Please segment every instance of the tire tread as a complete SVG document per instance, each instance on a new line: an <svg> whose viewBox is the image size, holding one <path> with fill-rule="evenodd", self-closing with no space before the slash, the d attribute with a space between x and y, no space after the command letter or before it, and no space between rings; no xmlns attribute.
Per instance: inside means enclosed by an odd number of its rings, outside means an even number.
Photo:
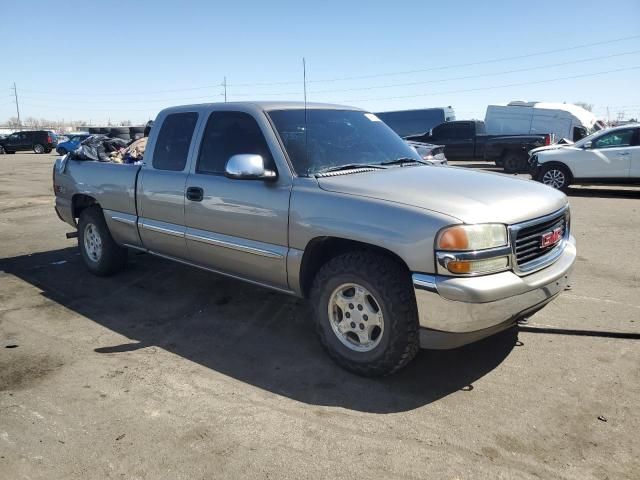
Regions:
<svg viewBox="0 0 640 480"><path fill-rule="evenodd" d="M332 359L342 367L359 375L366 376L377 376L393 374L404 367L415 357L419 350L419 330L416 304L407 270L391 258L364 250L366 251L351 251L333 258L322 267L314 279L311 291L311 296L316 322L316 326L321 343ZM390 343L383 356L374 362L359 364L346 359L328 343L320 322L326 321L326 305L318 306L323 288L331 278L342 274L355 272L365 277L381 291L389 319L384 328L391 329Z"/></svg>

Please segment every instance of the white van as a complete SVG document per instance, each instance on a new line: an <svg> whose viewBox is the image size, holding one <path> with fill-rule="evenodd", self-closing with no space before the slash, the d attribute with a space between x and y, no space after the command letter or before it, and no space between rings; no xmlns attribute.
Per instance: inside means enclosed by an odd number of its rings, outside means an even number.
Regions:
<svg viewBox="0 0 640 480"><path fill-rule="evenodd" d="M572 141L576 141L604 127L592 113L581 107L571 104L558 103L513 101L506 105L488 105L485 120L486 130L489 135L514 134L541 134L548 133L555 134L557 140L564 138Z"/></svg>

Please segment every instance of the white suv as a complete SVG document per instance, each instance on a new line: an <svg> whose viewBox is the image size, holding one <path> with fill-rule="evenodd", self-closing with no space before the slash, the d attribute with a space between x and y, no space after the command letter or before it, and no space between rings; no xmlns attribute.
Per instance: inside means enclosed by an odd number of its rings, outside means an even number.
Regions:
<svg viewBox="0 0 640 480"><path fill-rule="evenodd" d="M640 124L630 124L600 131L582 139L574 144L548 146L531 150L529 162L532 168L532 174L534 179L557 189L564 190L571 184L609 184L640 183Z"/></svg>

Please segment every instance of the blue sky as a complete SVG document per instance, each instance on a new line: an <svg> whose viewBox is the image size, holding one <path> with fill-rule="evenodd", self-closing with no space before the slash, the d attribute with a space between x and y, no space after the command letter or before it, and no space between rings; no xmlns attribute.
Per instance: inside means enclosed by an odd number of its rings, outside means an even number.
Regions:
<svg viewBox="0 0 640 480"><path fill-rule="evenodd" d="M302 100L302 56L306 57L309 100L349 104L375 111L453 105L458 118L483 118L486 105L517 99L568 102L582 101L593 104L596 114L605 118L607 105L613 119L620 111L626 118L640 116L640 0L594 1L481 2L367 1L186 1L100 2L89 8L93 2L49 2L22 0L3 4L0 37L4 59L0 72L0 123L16 114L10 88L16 81L23 118L71 119L98 122L128 120L139 122L154 117L161 108L177 104L222 101L222 79L227 76L229 100Z"/></svg>

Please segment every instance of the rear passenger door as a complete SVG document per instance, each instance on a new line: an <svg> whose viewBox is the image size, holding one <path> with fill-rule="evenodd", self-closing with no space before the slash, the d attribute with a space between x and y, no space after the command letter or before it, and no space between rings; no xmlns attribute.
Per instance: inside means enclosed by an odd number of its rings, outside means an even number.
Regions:
<svg viewBox="0 0 640 480"><path fill-rule="evenodd" d="M197 264L246 279L281 288L287 289L286 261L288 248L288 213L291 184L291 174L286 166L274 160L274 153L283 158L275 136L263 113L251 113L240 111L223 110L210 113L202 134L196 161L188 178L185 192L200 192L197 196L190 193L187 197L185 208L186 237L190 260ZM230 157L237 154L258 154L263 157L266 167L277 171L278 175L276 181L230 179L225 176L225 166Z"/></svg>
<svg viewBox="0 0 640 480"><path fill-rule="evenodd" d="M179 112L168 114L161 122L161 126L154 145L148 145L153 154L147 159L139 176L137 196L140 236L144 247L156 253L182 259L187 257L184 220L185 188L189 166L189 161L193 148L192 142L198 119L198 112Z"/></svg>

